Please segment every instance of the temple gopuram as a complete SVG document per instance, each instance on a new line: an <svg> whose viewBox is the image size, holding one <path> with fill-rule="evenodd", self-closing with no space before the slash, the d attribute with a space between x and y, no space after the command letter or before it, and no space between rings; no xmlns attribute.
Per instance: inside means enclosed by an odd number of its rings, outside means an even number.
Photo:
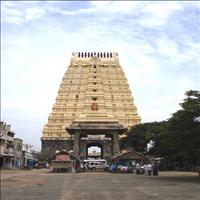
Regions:
<svg viewBox="0 0 200 200"><path fill-rule="evenodd" d="M140 123L141 119L137 112L137 109L126 78L119 61L118 53L104 52L72 52L71 62L67 69L61 82L55 102L49 115L47 124L44 127L41 140L42 142L42 152L48 151L53 153L57 150L62 150L64 149L68 151L73 150L73 153L84 159L88 157L88 148L94 146L100 147L101 151L101 158L107 159L116 154L119 153L119 138L123 136L132 126Z"/></svg>

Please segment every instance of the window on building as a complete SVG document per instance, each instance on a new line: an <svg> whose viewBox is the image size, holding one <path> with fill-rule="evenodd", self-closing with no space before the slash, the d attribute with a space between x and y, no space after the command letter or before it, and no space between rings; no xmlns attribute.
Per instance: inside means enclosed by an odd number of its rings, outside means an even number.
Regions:
<svg viewBox="0 0 200 200"><path fill-rule="evenodd" d="M96 101L97 99L97 97L92 97L92 100Z"/></svg>

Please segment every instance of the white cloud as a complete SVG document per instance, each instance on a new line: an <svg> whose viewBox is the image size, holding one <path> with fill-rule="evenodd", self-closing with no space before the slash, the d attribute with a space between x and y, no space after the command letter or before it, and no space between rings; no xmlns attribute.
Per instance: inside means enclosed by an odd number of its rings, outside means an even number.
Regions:
<svg viewBox="0 0 200 200"><path fill-rule="evenodd" d="M13 23L18 25L22 23L23 21L24 23L23 13L19 10L12 7L6 7L9 5L13 5L11 4L2 4L1 13L2 11L2 21L6 23Z"/></svg>
<svg viewBox="0 0 200 200"><path fill-rule="evenodd" d="M57 13L67 16L72 16L74 15L85 14L93 13L97 10L93 8L82 9L84 8L81 9L75 10L69 10L71 9L67 10L62 9L64 8L54 7L50 7L49 6L48 11L51 11L53 13Z"/></svg>
<svg viewBox="0 0 200 200"><path fill-rule="evenodd" d="M139 6L139 2L135 1L91 1L91 4L95 6L97 9L99 11L111 14L116 13L122 13L127 14L131 12Z"/></svg>
<svg viewBox="0 0 200 200"><path fill-rule="evenodd" d="M21 8L17 6L22 4L19 3L21 2L4 2L3 1L1 10L2 14L2 22L7 23L9 23L19 25L23 24L25 22L35 19L42 18L45 14L45 9L40 7L36 5L35 4L34 7L26 7L29 5L29 6L34 6L31 4L35 3L36 2L32 2L30 5L24 2L26 6L25 8Z"/></svg>
<svg viewBox="0 0 200 200"><path fill-rule="evenodd" d="M139 22L140 24L146 27L156 27L164 25L170 16L172 14L177 11L179 11L184 8L183 7L179 2L148 2L128 1L95 1L90 3L95 6L97 12L102 13L107 13L105 14L110 15L117 14L113 16L115 16L120 14L123 15L127 15L131 14L135 16L139 15L139 19L133 18L132 20L140 21Z"/></svg>
<svg viewBox="0 0 200 200"><path fill-rule="evenodd" d="M24 13L25 17L25 18L27 21L43 17L45 15L45 11L46 10L42 9L36 7L32 7L34 8L29 8L25 9L25 15Z"/></svg>
<svg viewBox="0 0 200 200"><path fill-rule="evenodd" d="M168 2L164 1L166 2L148 2L148 4L145 4L144 8L142 11L142 16L139 20L141 25L145 27L153 28L154 27L164 26L169 18L172 14L183 9L183 5L178 2Z"/></svg>
<svg viewBox="0 0 200 200"><path fill-rule="evenodd" d="M150 2L149 1L148 6L145 7L145 11L146 13L150 13L153 16L160 19L165 20L174 12L176 11L180 11L183 7L182 6L179 2L171 1L173 2Z"/></svg>

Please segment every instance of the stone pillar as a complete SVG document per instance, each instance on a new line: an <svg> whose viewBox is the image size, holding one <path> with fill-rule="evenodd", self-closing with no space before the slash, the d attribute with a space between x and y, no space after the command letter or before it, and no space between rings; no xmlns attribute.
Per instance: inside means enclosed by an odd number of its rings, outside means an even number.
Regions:
<svg viewBox="0 0 200 200"><path fill-rule="evenodd" d="M80 157L86 159L86 151L87 145L86 144L86 140L80 140Z"/></svg>
<svg viewBox="0 0 200 200"><path fill-rule="evenodd" d="M79 155L80 151L79 149L80 139L80 134L78 131L74 133L74 141L73 150L74 154Z"/></svg>
<svg viewBox="0 0 200 200"><path fill-rule="evenodd" d="M109 140L105 141L104 140L103 147L103 158L107 158L112 156L112 152L111 152L113 147L112 146L111 141Z"/></svg>
<svg viewBox="0 0 200 200"><path fill-rule="evenodd" d="M118 132L113 132L113 139L112 137L113 141L113 153L114 155L119 153L119 136Z"/></svg>
<svg viewBox="0 0 200 200"><path fill-rule="evenodd" d="M104 142L103 145L102 150L103 154L102 157L105 158L106 157L108 153L107 154L108 150L108 145L107 147L106 142Z"/></svg>
<svg viewBox="0 0 200 200"><path fill-rule="evenodd" d="M5 168L5 157L3 157L3 164L2 168Z"/></svg>

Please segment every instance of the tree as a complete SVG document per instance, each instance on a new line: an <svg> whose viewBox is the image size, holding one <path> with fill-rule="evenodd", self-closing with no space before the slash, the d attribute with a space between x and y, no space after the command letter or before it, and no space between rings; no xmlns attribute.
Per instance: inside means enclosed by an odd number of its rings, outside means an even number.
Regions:
<svg viewBox="0 0 200 200"><path fill-rule="evenodd" d="M121 149L124 149L129 147L133 147L136 151L143 152L147 151L147 144L153 139L153 135L152 131L154 128L159 126L161 122L153 122L149 123L144 123L133 126L127 134L126 137L121 139L120 141L120 145Z"/></svg>
<svg viewBox="0 0 200 200"><path fill-rule="evenodd" d="M179 167L189 168L193 166L200 166L200 91L190 90L185 93L186 97L180 105L181 109L172 114L172 116L169 120L160 122L143 123L132 127L127 136L120 141L120 145L122 149L131 146L137 151L143 152L146 151L146 146L149 141L152 140L154 145L153 146L148 153L157 156L165 158L167 162Z"/></svg>
<svg viewBox="0 0 200 200"><path fill-rule="evenodd" d="M43 152L37 152L35 155L36 159L39 159L37 160L43 162L47 161L51 156L52 158L52 153L47 151Z"/></svg>
<svg viewBox="0 0 200 200"><path fill-rule="evenodd" d="M200 165L200 91L190 90L185 93L186 97L180 104L182 108L173 114L171 118L169 120L169 136L170 140L176 151L173 157L184 165L193 166Z"/></svg>

